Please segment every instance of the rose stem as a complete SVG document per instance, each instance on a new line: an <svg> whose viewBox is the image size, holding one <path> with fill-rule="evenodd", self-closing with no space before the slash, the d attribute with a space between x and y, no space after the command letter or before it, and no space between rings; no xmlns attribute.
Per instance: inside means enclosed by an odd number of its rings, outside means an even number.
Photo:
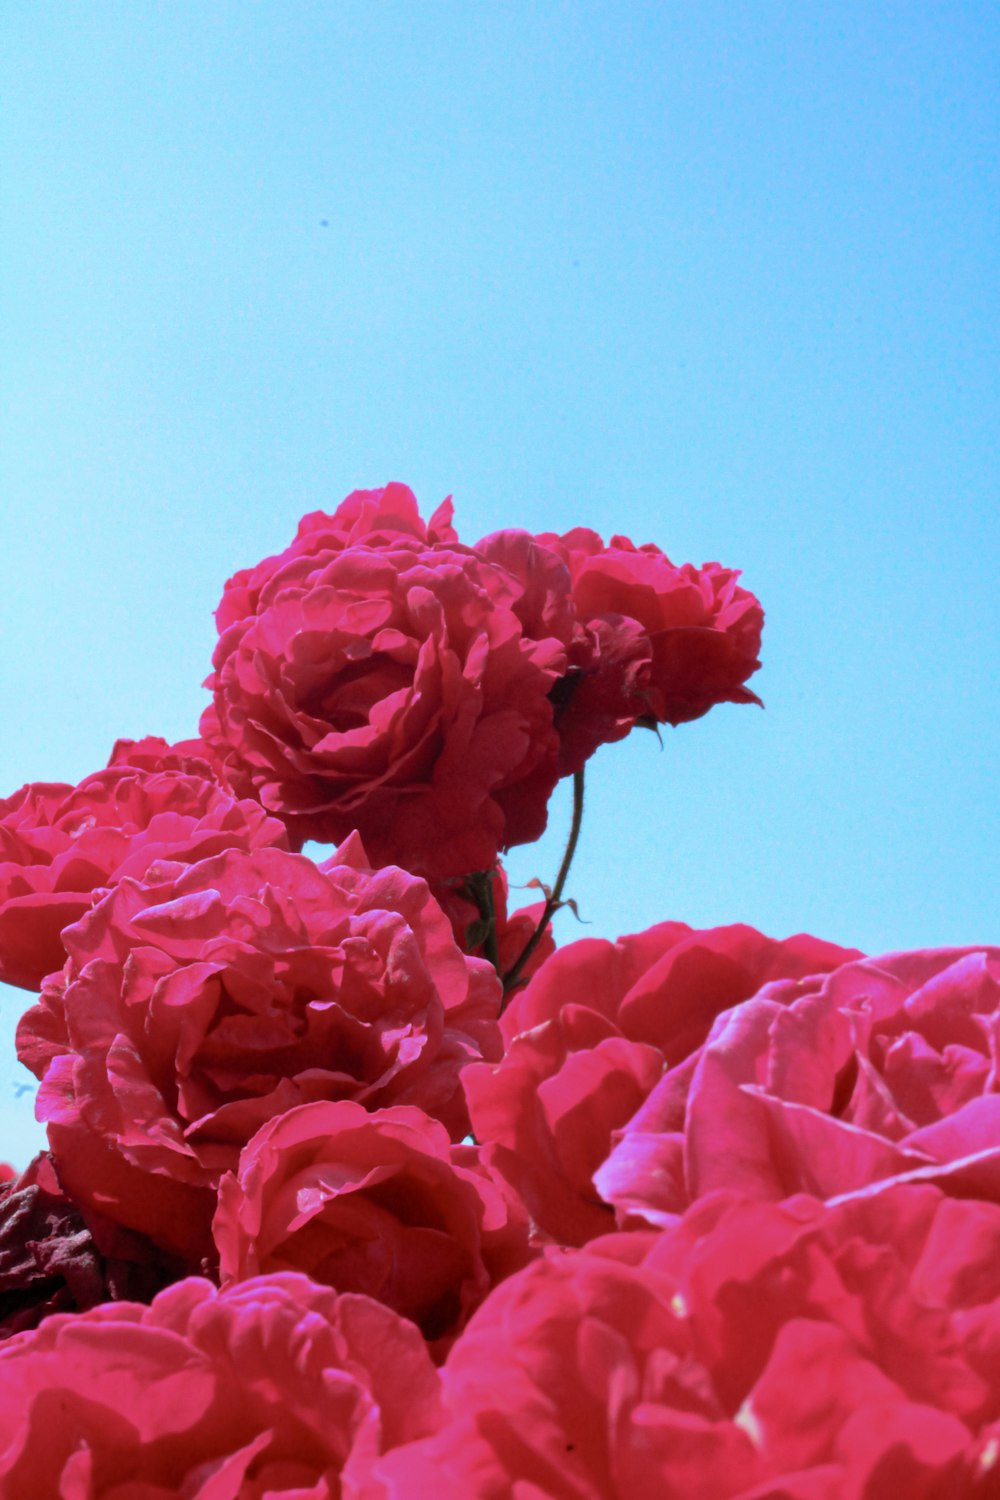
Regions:
<svg viewBox="0 0 1000 1500"><path fill-rule="evenodd" d="M499 974L500 969L493 885L494 870L473 873L467 877L467 886L475 901L482 920L486 925L486 931L483 941L483 947L485 956Z"/></svg>
<svg viewBox="0 0 1000 1500"><path fill-rule="evenodd" d="M547 899L537 926L514 964L503 978L504 1000L501 1006L501 1014L511 994L518 984L524 968L541 939L554 913L560 905L563 891L575 853L581 828L584 804L584 772L582 768L573 775L573 805L572 822L569 837L554 887Z"/></svg>

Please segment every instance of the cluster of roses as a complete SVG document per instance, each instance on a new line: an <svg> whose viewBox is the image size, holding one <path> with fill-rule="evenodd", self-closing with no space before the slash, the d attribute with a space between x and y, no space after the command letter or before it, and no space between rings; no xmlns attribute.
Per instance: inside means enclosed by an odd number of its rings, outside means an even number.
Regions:
<svg viewBox="0 0 1000 1500"><path fill-rule="evenodd" d="M872 959L804 935L778 942L740 925L699 932L672 921L614 943L586 938L556 952L544 925L555 903L510 915L499 852L541 834L553 785L636 724L683 723L720 702L751 702L762 618L758 602L718 565L674 567L659 550L578 530L561 537L509 531L461 546L445 505L425 524L408 489L393 484L304 519L291 546L225 585L208 710L195 740L119 742L107 767L76 786L32 784L0 804L0 979L41 993L18 1027L18 1054L36 1076L50 1148L0 1190L0 1492L12 1500L509 1500L823 1500L1000 1495L1000 949L937 951ZM339 845L322 864L297 852L310 839Z"/></svg>

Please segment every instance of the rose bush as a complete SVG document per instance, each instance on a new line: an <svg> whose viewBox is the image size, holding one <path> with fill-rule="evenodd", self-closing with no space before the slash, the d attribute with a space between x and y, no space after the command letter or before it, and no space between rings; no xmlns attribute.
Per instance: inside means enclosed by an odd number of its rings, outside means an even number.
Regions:
<svg viewBox="0 0 1000 1500"><path fill-rule="evenodd" d="M444 1129L418 1109L399 1107L369 1112L351 1102L305 1104L271 1120L244 1147L237 1172L222 1179L213 1229L223 1280L240 1279L274 1270L297 1269L340 1291L363 1292L415 1322L430 1341L451 1340L494 1284L528 1261L527 1220L522 1210L481 1167L474 1147L452 1145Z"/></svg>
<svg viewBox="0 0 1000 1500"><path fill-rule="evenodd" d="M499 980L489 965L458 952L447 920L422 881L395 868L369 872L361 846L353 839L320 869L302 856L275 849L231 851L194 865L155 865L141 882L124 878L63 938L71 956L64 973L53 976L18 1028L18 1055L41 1081L38 1103L61 1179L70 1195L197 1265L210 1248L209 1230L219 1176L237 1165L240 1149L274 1114L311 1099L353 1099L369 1108L408 1102L441 1119L457 1140L468 1128L459 1075L467 1061L498 1055Z"/></svg>
<svg viewBox="0 0 1000 1500"><path fill-rule="evenodd" d="M565 1244L580 1244L610 1228L611 1210L595 1190L592 1177L611 1151L614 1132L627 1124L664 1075L684 1071L718 1015L779 976L793 978L828 971L857 953L804 935L777 942L744 925L696 931L681 923L665 923L613 942L586 938L557 951L507 1009L501 1023L506 1052L499 1064L471 1067L462 1075L476 1138L490 1147L490 1160L522 1197L538 1229Z"/></svg>
<svg viewBox="0 0 1000 1500"><path fill-rule="evenodd" d="M923 950L849 962L825 976L768 983L753 999L718 1018L702 1048L684 1064L669 1070L625 1129L610 1159L597 1173L598 1189L626 1221L661 1223L707 1192L726 1187L750 1196L778 1199L803 1190L828 1199L889 1178L936 1181L953 1193L1000 1201L1000 1094L996 1093L997 1039L1000 1020L1000 948Z"/></svg>
<svg viewBox="0 0 1000 1500"><path fill-rule="evenodd" d="M214 779L214 768L195 741L172 747L152 737L140 742L118 741L106 769L88 776L79 784L31 783L0 802L0 981L33 990L66 961L60 932L86 914L95 893L127 875L140 876L157 859L199 860L228 848L288 847L282 824L267 815L253 799L238 800Z"/></svg>
<svg viewBox="0 0 1000 1500"><path fill-rule="evenodd" d="M567 866L579 831L584 761L636 725L683 724L722 702L755 703L761 606L720 564L677 567L656 547L579 529L560 535L507 530L461 545L448 501L426 522L406 486L386 485L304 518L290 546L227 581L200 737L118 742L105 769L76 786L32 784L0 805L0 975L43 990L17 1031L20 1056L36 1075L51 1148L20 1174L0 1166L0 1494L19 1500L669 1500L1000 1500L1000 948L951 949L873 958L803 935L777 942L744 925L698 931L671 921L614 942L538 943L502 1018L503 992L541 910L509 914L500 850L539 836L556 779L577 776ZM345 841L322 866L292 851L310 838Z"/></svg>
<svg viewBox="0 0 1000 1500"><path fill-rule="evenodd" d="M438 1379L415 1328L362 1296L341 1298L301 1276L288 1274L250 1281L219 1292L208 1282L194 1277L161 1292L150 1308L126 1302L50 1318L38 1329L0 1347L0 1490L10 1500L87 1496L91 1500L184 1496L186 1500L338 1500L343 1495L372 1500L380 1493L365 1478L379 1453L432 1430L438 1419Z"/></svg>
<svg viewBox="0 0 1000 1500"><path fill-rule="evenodd" d="M433 1435L387 1454L379 1469L393 1500L502 1500L514 1494L557 1500L816 1500L963 1500L996 1495L1000 1450L1000 1208L951 1200L932 1187L893 1187L829 1208L802 1196L777 1205L745 1203L720 1193L698 1205L672 1232L615 1235L577 1252L552 1252L493 1291L450 1354L442 1375L449 1418Z"/></svg>
<svg viewBox="0 0 1000 1500"><path fill-rule="evenodd" d="M213 703L202 719L202 735L225 757L232 783L284 820L295 840L337 841L357 829L376 864L394 862L434 879L491 869L500 848L536 839L544 828L559 755L549 691L565 670L568 622L561 637L545 633L559 612L550 607L554 573L567 597L569 574L554 555L538 548L534 577L519 579L502 558L520 566L528 555L522 542L498 543L486 554L461 546L437 519L425 529L410 493L392 486L361 501L351 496L332 517L316 516L286 552L231 580L219 610L220 637L213 660Z"/></svg>

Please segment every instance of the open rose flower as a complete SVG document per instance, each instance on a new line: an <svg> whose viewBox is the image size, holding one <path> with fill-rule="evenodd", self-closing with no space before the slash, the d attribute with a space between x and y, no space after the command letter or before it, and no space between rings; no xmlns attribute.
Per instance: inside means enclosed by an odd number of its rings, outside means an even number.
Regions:
<svg viewBox="0 0 1000 1500"><path fill-rule="evenodd" d="M600 1192L628 1222L666 1223L691 1201L722 1187L753 1197L778 1199L802 1190L829 1199L887 1179L936 1181L951 1192L1000 1201L1000 1095L996 1091L1000 1013L1000 948L928 950L849 962L825 977L768 984L752 1000L719 1017L699 1053L668 1072L622 1133L614 1152L595 1177Z"/></svg>
<svg viewBox="0 0 1000 1500"><path fill-rule="evenodd" d="M202 718L202 734L225 757L232 782L282 819L295 840L337 841L356 828L376 864L394 862L434 879L492 868L499 848L536 839L544 829L559 749L549 692L565 670L568 623L562 637L542 634L554 574L568 596L569 572L549 551L536 548L538 581L519 578L499 557L523 560L526 548L509 542L489 557L455 542L449 527L420 524L415 509L397 526L384 496L361 522L352 496L333 517L323 517L284 553L230 582L219 615L221 634L213 660L213 703Z"/></svg>
<svg viewBox="0 0 1000 1500"><path fill-rule="evenodd" d="M228 789L224 766L212 747L199 736L171 743L158 736L148 735L139 740L120 738L115 744L108 762L108 767L127 766L148 771L174 770L211 780Z"/></svg>
<svg viewBox="0 0 1000 1500"><path fill-rule="evenodd" d="M239 570L226 582L215 617L220 635L231 625L256 614L263 594L290 561L305 558L328 557L352 545L377 543L407 535L426 545L455 543L458 539L452 525L453 505L448 497L425 523L420 515L416 499L408 486L393 482L380 489L353 491L332 515L319 511L306 514L299 523L295 538L283 552L264 559L253 567Z"/></svg>
<svg viewBox="0 0 1000 1500"><path fill-rule="evenodd" d="M610 1228L611 1211L595 1190L592 1177L611 1151L614 1132L626 1125L668 1070L679 1069L704 1041L716 1016L779 976L794 978L828 971L856 953L805 935L777 942L744 925L696 931L681 923L665 923L615 942L586 938L557 951L508 1008L501 1024L507 1048L499 1065L471 1067L463 1076L476 1138L490 1147L490 1159L521 1196L540 1231L566 1244L580 1244Z"/></svg>
<svg viewBox="0 0 1000 1500"><path fill-rule="evenodd" d="M615 535L607 546L595 532L579 527L563 536L544 534L536 539L564 559L572 576L572 602L578 619L568 674L556 690L558 728L562 742L560 772L577 770L599 745L623 738L636 723L677 725L700 717L720 702L760 703L745 681L758 669L763 613L757 597L738 585L739 572L714 564L675 566L655 544L636 547L628 538Z"/></svg>
<svg viewBox="0 0 1000 1500"><path fill-rule="evenodd" d="M618 1236L537 1262L493 1291L449 1355L442 1377L449 1418L435 1434L387 1455L378 1466L391 1500L497 1500L521 1494L556 1500L887 1500L979 1500L997 1495L1000 1438L1000 1208L951 1200L932 1188L894 1188L829 1210L807 1197L776 1205L735 1203L722 1194L698 1206L672 1233Z"/></svg>
<svg viewBox="0 0 1000 1500"><path fill-rule="evenodd" d="M12 1500L86 1496L89 1500L181 1496L188 1500L333 1500L349 1496L371 1500L380 1493L365 1478L380 1453L432 1431L438 1419L438 1380L417 1329L365 1297L340 1297L300 1276L288 1274L249 1281L220 1292L206 1281L194 1277L165 1290L150 1307L125 1302L73 1315L59 1315L0 1348L0 1491Z"/></svg>
<svg viewBox="0 0 1000 1500"><path fill-rule="evenodd" d="M475 1147L451 1145L444 1128L416 1108L398 1107L368 1112L355 1103L309 1103L275 1118L258 1132L243 1151L237 1173L222 1179L213 1230L224 1280L295 1268L338 1290L364 1292L418 1324L427 1339L439 1341L456 1335L493 1284L528 1261L527 1219L478 1162Z"/></svg>
<svg viewBox="0 0 1000 1500"><path fill-rule="evenodd" d="M17 1030L19 1056L41 1081L37 1108L67 1193L197 1265L210 1248L209 1229L219 1177L237 1166L240 1149L272 1115L312 1099L351 1099L369 1108L413 1103L443 1121L456 1140L469 1128L458 1075L468 1061L498 1055L499 982L489 965L458 952L447 920L421 880L393 867L372 874L355 839L323 866L281 850L231 851L191 866L156 865L141 882L124 878L64 938L71 957L63 974L53 976Z"/></svg>
<svg viewBox="0 0 1000 1500"><path fill-rule="evenodd" d="M32 783L0 802L0 981L35 991L46 975L63 966L66 956L61 940L62 929L79 920L91 905L93 892L108 887L125 875L140 876L155 859L200 860L227 848L288 847L284 827L251 799L238 800L213 778L214 769L195 740L173 747L152 737L142 741L116 743L108 768L85 778L79 785Z"/></svg>

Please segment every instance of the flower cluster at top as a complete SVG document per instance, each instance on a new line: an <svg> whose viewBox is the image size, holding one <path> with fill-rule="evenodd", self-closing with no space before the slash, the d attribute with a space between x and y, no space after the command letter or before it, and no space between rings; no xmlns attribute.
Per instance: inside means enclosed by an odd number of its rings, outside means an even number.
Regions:
<svg viewBox="0 0 1000 1500"><path fill-rule="evenodd" d="M500 852L540 836L556 781L573 776L575 844L586 761L638 725L683 724L721 703L752 703L763 614L731 569L673 565L659 549L578 529L563 536L507 531L461 545L447 502L425 523L409 490L395 483L304 519L287 550L231 577L220 601L210 704L189 741L119 741L107 766L76 785L31 784L0 803L0 979L37 993L18 1025L17 1053L36 1078L49 1149L0 1182L0 1495L21 1500L701 1500L997 1500L1000 1475L1000 948L973 947L871 957L804 934L778 941L741 924L700 930L669 920L614 942L586 937L556 951L548 929L570 862L543 904L512 913ZM337 845L320 863L300 852L307 840Z"/></svg>

